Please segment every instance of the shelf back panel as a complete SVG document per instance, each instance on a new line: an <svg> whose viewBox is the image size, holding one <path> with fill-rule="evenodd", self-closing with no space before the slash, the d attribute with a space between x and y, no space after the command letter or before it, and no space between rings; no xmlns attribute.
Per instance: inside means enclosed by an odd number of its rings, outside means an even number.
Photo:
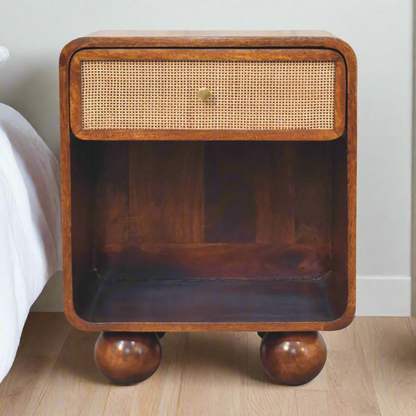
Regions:
<svg viewBox="0 0 416 416"><path fill-rule="evenodd" d="M332 174L332 142L89 142L88 148L91 154L94 256L94 266L103 277L127 279L234 278L316 279L326 274L331 268Z"/></svg>

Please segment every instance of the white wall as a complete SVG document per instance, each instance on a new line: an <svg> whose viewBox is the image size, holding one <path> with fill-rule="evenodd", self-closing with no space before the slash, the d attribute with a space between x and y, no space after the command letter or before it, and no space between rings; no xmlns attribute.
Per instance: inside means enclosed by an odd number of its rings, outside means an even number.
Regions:
<svg viewBox="0 0 416 416"><path fill-rule="evenodd" d="M358 312L362 314L407 314L410 310L411 117L412 71L412 0L313 0L234 0L197 1L193 0L162 1L158 0L136 1L130 0L0 0L0 43L10 48L11 58L0 71L0 100L16 108L30 121L55 153L59 153L58 96L58 58L61 48L70 40L101 29L322 29L330 31L347 41L356 51L359 65L358 102L359 109L358 192ZM42 301L42 308L57 301L51 298L60 295L59 279L55 279L54 286Z"/></svg>

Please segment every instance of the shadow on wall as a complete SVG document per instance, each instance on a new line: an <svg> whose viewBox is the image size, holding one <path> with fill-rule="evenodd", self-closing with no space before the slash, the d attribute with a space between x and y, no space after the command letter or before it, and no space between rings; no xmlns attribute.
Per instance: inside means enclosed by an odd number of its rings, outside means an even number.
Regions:
<svg viewBox="0 0 416 416"><path fill-rule="evenodd" d="M32 312L63 312L63 287L62 272L60 271L54 274L48 282L40 295L36 301L33 305L31 309Z"/></svg>
<svg viewBox="0 0 416 416"><path fill-rule="evenodd" d="M59 91L58 68L58 55L52 59L47 55L43 56L13 55L11 52L9 61L0 69L0 101L12 107L21 113L32 125L55 155L59 158Z"/></svg>

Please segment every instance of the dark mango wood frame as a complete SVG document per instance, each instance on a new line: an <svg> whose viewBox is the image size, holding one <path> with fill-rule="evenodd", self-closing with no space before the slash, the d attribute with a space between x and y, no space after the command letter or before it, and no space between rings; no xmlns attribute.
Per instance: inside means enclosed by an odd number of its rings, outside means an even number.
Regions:
<svg viewBox="0 0 416 416"><path fill-rule="evenodd" d="M71 42L63 49L60 59L60 100L65 314L73 326L86 331L129 331L106 336L97 342L96 351L100 369L106 377L120 384L141 381L151 375L160 361L160 344L146 335L132 332L191 331L250 331L267 332L262 341L262 362L271 378L287 384L302 384L317 375L325 362L326 350L316 331L342 329L351 323L355 314L356 166L357 140L357 66L355 54L346 43L326 32L99 32ZM217 131L207 130L182 131L178 130L81 130L80 62L85 59L162 60L250 60L254 61L293 60L330 60L336 63L334 130ZM146 321L134 320L138 310L131 295L136 272L141 266L150 277L151 285L175 285L174 273L184 267L187 271L181 281L185 286L194 274L199 279L183 292L183 296L192 297L195 289L209 292L216 275L223 283L218 292L230 296L241 281L240 300L230 300L234 309L243 310L244 296L255 303L267 298L267 291L279 292L278 285L291 296L292 312L280 319L266 320L267 308L251 319L231 319L224 299L212 321L198 308L194 311L201 319L176 315L174 302L159 315L145 312L153 319ZM276 210L265 196L268 192L283 200L288 195L293 199L293 186L276 188L271 179L277 175L295 182L304 195L295 203L304 221L303 234L280 241L276 235L282 232L282 223L272 226L273 215L285 215L292 226L298 219L292 213ZM121 378L114 375L123 366L121 358L109 365L105 358L114 353L115 343L121 339L152 346L153 369L128 364ZM144 181L152 182L153 190L166 195L168 187L183 186L183 176L174 176L171 164L187 167L181 172L190 178L184 203L167 198L167 206L146 233L143 228L155 211L146 191ZM235 224L228 228L226 219L218 219L218 211L229 209L223 195L217 205L214 199L222 178L230 176L228 189L237 189L236 198L246 211L238 211L236 223L256 221L257 231L253 234L249 225L238 232ZM296 339L296 332L303 345L311 343L314 356L301 358L303 369L299 368L299 376L287 375L278 358L282 356L282 341ZM308 297L312 309L329 300L331 313L323 318L317 313L309 318L296 314L296 302ZM180 214L183 222L189 210L193 211L194 225L180 225L172 231L165 217ZM249 189L259 188L253 193L257 206L267 207L255 218L250 217ZM103 297L118 293L119 297L111 304L100 307ZM210 220L203 230L199 224L204 209ZM118 277L107 288L103 283L115 270ZM160 284L156 274L169 274L167 283ZM206 187L205 194L190 195L190 191ZM217 162L223 153L237 156ZM162 178L152 181L152 175L157 176L159 166ZM144 154L153 160L154 166L147 164ZM125 227L132 231L132 237L125 237ZM157 265L159 260L166 261L170 267ZM204 260L213 266L200 268ZM263 276L257 280L252 277L258 272ZM311 294L315 289L326 296ZM132 362L137 363L137 350ZM242 173L246 164L248 174ZM128 204L130 211L122 211ZM205 232L205 241L199 236ZM278 280L270 279L276 273ZM289 332L286 338L281 331Z"/></svg>

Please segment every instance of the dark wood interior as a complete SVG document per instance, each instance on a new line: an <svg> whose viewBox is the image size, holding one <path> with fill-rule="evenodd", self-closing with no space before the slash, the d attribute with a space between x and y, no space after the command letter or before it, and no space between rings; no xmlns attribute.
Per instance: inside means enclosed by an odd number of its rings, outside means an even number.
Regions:
<svg viewBox="0 0 416 416"><path fill-rule="evenodd" d="M80 317L89 322L298 322L305 321L330 322L342 316L347 305L347 138L343 137L332 141L302 142L261 141L257 142L84 141L71 136L72 248L73 299L75 310Z"/></svg>
<svg viewBox="0 0 416 416"><path fill-rule="evenodd" d="M307 322L312 318L315 322L333 321L339 317L338 308L334 303L329 288L330 274L320 279L312 281L285 280L227 279L190 279L168 280L127 280L123 281L100 278L93 272L85 276L83 294L88 294L90 302L82 302L77 312L86 321L106 323L111 322L133 322L137 321L166 323L177 322Z"/></svg>

